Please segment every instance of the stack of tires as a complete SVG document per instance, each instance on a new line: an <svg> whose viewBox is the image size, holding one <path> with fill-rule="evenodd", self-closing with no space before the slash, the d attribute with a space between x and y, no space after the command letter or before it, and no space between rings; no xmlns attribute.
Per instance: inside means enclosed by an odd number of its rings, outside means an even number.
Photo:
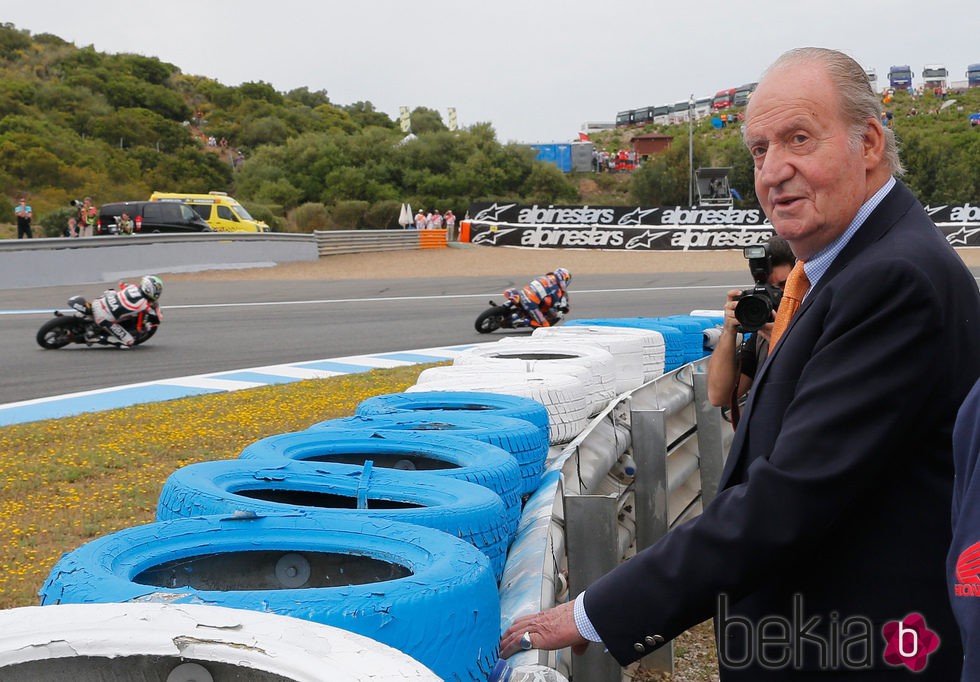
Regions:
<svg viewBox="0 0 980 682"><path fill-rule="evenodd" d="M437 396L397 394L375 397L358 407L362 415L320 423L304 431L275 435L246 446L238 459L198 463L180 468L169 477L160 493L156 522L101 537L68 554L53 569L41 591L41 604L207 604L292 617L353 632L410 657L444 680L486 680L497 661L496 647L500 632L498 583L520 514L522 499L537 487L548 451L549 420L544 405L525 398L479 393L441 393ZM217 664L199 661L205 670L218 671Z"/></svg>
<svg viewBox="0 0 980 682"><path fill-rule="evenodd" d="M551 446L571 442L614 397L664 373L681 337L698 326L695 322L598 323L587 326L554 329L464 351L451 366L426 370L405 393L378 396L361 402L354 416L320 422L303 431L274 435L246 446L238 459L193 464L174 471L162 488L155 523L126 529L97 539L65 555L53 569L40 592L42 604L202 604L286 616L354 633L407 656L445 680L485 680L495 667L501 623L498 584L525 500L539 487ZM195 670L174 680L208 679ZM195 661L207 671L209 662Z"/></svg>

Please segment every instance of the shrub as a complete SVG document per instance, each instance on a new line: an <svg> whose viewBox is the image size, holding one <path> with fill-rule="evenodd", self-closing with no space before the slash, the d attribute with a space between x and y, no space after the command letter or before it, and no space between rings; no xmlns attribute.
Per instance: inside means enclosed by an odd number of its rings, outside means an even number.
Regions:
<svg viewBox="0 0 980 682"><path fill-rule="evenodd" d="M363 219L363 226L367 229L400 229L401 227L398 222L401 206L401 202L393 200L384 200L373 203L365 213Z"/></svg>
<svg viewBox="0 0 980 682"><path fill-rule="evenodd" d="M302 204L288 213L285 228L286 232L311 233L315 230L330 229L330 215L326 207L321 203L310 202Z"/></svg>
<svg viewBox="0 0 980 682"><path fill-rule="evenodd" d="M345 201L338 201L330 212L330 221L333 229L344 230L350 230L357 229L364 225L365 216L370 206L367 201L353 200L347 200Z"/></svg>

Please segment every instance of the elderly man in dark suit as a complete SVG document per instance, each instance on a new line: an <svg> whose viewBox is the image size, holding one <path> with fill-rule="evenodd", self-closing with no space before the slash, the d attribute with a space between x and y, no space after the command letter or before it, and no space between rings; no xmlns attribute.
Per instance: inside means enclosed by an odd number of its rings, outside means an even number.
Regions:
<svg viewBox="0 0 980 682"><path fill-rule="evenodd" d="M770 354L760 369L730 451L718 496L703 513L594 583L573 601L546 612L517 618L501 639L502 656L523 648L582 648L599 640L622 665L635 661L704 619L715 616L722 680L957 680L963 653L945 589L944 560L950 538L949 519L952 482L951 431L958 407L980 373L980 297L975 280L907 188L894 178L903 173L892 133L880 125L880 105L859 64L840 52L806 47L786 53L767 70L749 104L742 134L755 163L756 195L778 234L788 240L800 262L788 281L774 329Z"/></svg>

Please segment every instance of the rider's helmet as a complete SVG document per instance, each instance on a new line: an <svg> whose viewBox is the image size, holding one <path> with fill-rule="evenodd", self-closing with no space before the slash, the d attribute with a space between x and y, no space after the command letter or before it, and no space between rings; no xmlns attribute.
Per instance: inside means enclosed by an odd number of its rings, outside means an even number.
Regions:
<svg viewBox="0 0 980 682"><path fill-rule="evenodd" d="M162 293L163 285L162 280L156 276L144 276L140 281L139 287L144 296L151 301L156 301Z"/></svg>
<svg viewBox="0 0 980 682"><path fill-rule="evenodd" d="M555 269L554 274L556 278L563 287L567 287L570 282L571 276L570 272L566 268L560 267Z"/></svg>

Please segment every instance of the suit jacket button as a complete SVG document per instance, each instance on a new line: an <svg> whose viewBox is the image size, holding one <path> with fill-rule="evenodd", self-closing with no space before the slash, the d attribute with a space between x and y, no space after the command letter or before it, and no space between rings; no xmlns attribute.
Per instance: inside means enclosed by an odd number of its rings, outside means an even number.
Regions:
<svg viewBox="0 0 980 682"><path fill-rule="evenodd" d="M634 648L637 652L642 653L646 651L646 648L643 643L638 642L634 644Z"/></svg>
<svg viewBox="0 0 980 682"><path fill-rule="evenodd" d="M647 646L652 647L656 646L657 642L656 639L652 636L647 636L644 638L644 642Z"/></svg>
<svg viewBox="0 0 980 682"><path fill-rule="evenodd" d="M658 645L662 645L665 641L664 637L659 635L655 635L653 638L656 644Z"/></svg>

